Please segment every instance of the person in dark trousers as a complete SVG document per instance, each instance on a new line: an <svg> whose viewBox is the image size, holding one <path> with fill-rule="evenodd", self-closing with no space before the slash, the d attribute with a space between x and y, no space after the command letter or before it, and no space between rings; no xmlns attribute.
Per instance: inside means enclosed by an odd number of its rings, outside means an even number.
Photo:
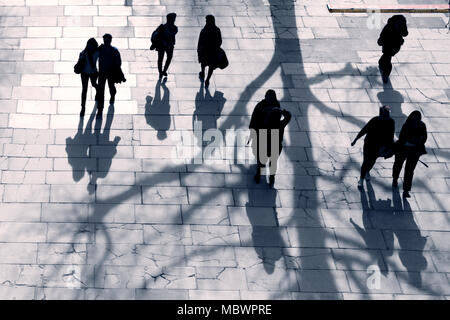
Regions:
<svg viewBox="0 0 450 320"><path fill-rule="evenodd" d="M205 74L205 68L208 67L208 72L207 77L205 81L205 87L208 88L209 86L209 82L215 68L217 68L219 51L220 47L222 43L222 38L220 29L215 25L215 19L213 15L206 15L206 24L200 33L197 50L198 56L198 60L201 65L201 71L199 74L200 79L204 80Z"/></svg>
<svg viewBox="0 0 450 320"><path fill-rule="evenodd" d="M393 142L395 130L395 121L390 116L390 106L384 106L380 108L379 116L373 117L360 131L351 144L353 147L358 139L365 135L366 135L364 142L363 153L363 162L361 168L360 179L358 183L358 188L363 188L363 179L370 180L370 171L373 167L378 157L382 156L387 158L390 152L393 148Z"/></svg>
<svg viewBox="0 0 450 320"><path fill-rule="evenodd" d="M178 31L178 27L175 25L176 15L175 13L169 13L167 16L167 23L160 26L159 29L158 42L156 45L156 49L158 52L158 65L159 77L161 80L163 76L167 76L167 71L171 62L173 55L175 43L175 37ZM162 68L164 55L165 54L167 55L165 64L164 69Z"/></svg>
<svg viewBox="0 0 450 320"><path fill-rule="evenodd" d="M270 173L269 182L272 186L274 184L278 158L282 150L282 142L285 128L288 124L291 118L291 114L288 110L281 109L279 101L278 101L274 90L268 90L265 95L265 99L257 104L252 114L249 127L251 130L250 140L252 143L252 149L257 161L257 171L254 178L256 183L260 183L261 171L269 161L269 169Z"/></svg>
<svg viewBox="0 0 450 320"><path fill-rule="evenodd" d="M91 81L92 86L97 90L98 86L97 85L98 70L97 72L96 62L98 58L98 44L95 38L90 38L87 42L86 48L81 52L79 56L79 60L84 60L83 64L83 68L80 75L82 84L81 107L80 115L82 118L85 114L85 110L87 93L89 80Z"/></svg>
<svg viewBox="0 0 450 320"><path fill-rule="evenodd" d="M115 83L118 82L117 75L121 67L121 58L119 50L111 45L112 40L112 36L109 34L105 34L103 37L104 44L100 45L99 50L99 72L98 87L96 99L98 104L98 109L97 118L101 118L104 106L105 87L107 81L110 93L110 105L114 104L115 100L116 91Z"/></svg>
<svg viewBox="0 0 450 320"><path fill-rule="evenodd" d="M395 189L398 185L398 179L404 162L406 161L403 186L403 198L409 198L410 196L409 191L411 190L414 170L419 160L420 156L427 153L425 147L425 143L427 139L427 132L426 125L421 120L421 113L418 111L413 111L408 117L401 129L399 139L396 143L395 161L393 167L393 186Z"/></svg>
<svg viewBox="0 0 450 320"><path fill-rule="evenodd" d="M382 77L384 83L388 83L389 76L392 70L392 65L391 61L392 57L396 55L399 51L404 42L403 36L405 38L408 34L406 18L402 15L395 15L388 19L388 23L383 29L378 40L378 45L382 47L382 55L379 61L379 67Z"/></svg>

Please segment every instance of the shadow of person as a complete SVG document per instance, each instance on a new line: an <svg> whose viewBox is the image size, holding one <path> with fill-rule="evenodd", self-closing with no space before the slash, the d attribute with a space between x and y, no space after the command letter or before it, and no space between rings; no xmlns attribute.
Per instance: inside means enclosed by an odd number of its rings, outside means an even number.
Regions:
<svg viewBox="0 0 450 320"><path fill-rule="evenodd" d="M212 97L209 88L205 88L204 83L201 82L199 91L197 92L195 100L195 109L193 113L192 126L195 130L202 130L202 136L206 140L198 139L197 144L203 150L204 147L211 146L218 146L214 148L208 156L215 157L222 159L221 155L215 153L220 152L222 147L221 142L214 139L219 136L224 136L211 131L219 129L217 123L225 104L226 100L223 93L220 91L215 91ZM209 134L204 134L209 130Z"/></svg>
<svg viewBox="0 0 450 320"><path fill-rule="evenodd" d="M119 136L116 136L113 141L110 141L110 133L115 110L113 103L109 107L105 126L102 133L102 119L97 119L94 130L95 144L90 146L88 155L91 158L99 157L97 165L98 165L97 170L89 172L90 178L90 182L88 186L88 190L91 194L95 191L95 187L98 179L101 179L106 177L111 167L112 160L117 153L117 146L121 139ZM97 146L97 150L93 149Z"/></svg>
<svg viewBox="0 0 450 320"><path fill-rule="evenodd" d="M154 98L148 96L146 97L145 114L146 122L153 128L158 131L157 133L157 137L159 140L163 140L167 138L167 130L169 130L171 125L170 106L170 94L169 90L166 85L167 77L162 81L158 79L155 89L155 93ZM163 89L163 95L161 98L161 86Z"/></svg>
<svg viewBox="0 0 450 320"><path fill-rule="evenodd" d="M394 118L402 120L400 121L396 121L397 125L404 122L406 116L403 112L401 107L404 100L403 96L400 92L395 90L392 86L390 80L387 84L383 83L383 91L380 91L377 95L378 99L382 105L389 105L391 108L391 116Z"/></svg>
<svg viewBox="0 0 450 320"><path fill-rule="evenodd" d="M258 185L250 178L248 189L248 201L246 204L246 212L252 228L252 235L251 242L257 254L260 259L267 274L272 274L275 269L276 262L282 258L282 253L281 248L285 246L284 241L281 235L276 210L276 204L277 190L269 185L264 180ZM253 172L257 169L255 164L255 168L249 172Z"/></svg>
<svg viewBox="0 0 450 320"><path fill-rule="evenodd" d="M376 203L374 190L370 182L371 181L367 181L367 189L368 199L364 189L359 189L362 208L363 212L362 213L363 228L354 222L352 218L350 218L350 221L354 227L363 239L368 249L378 248L379 246L377 241L368 230L372 229L370 215L374 213L374 208L390 206L390 199L384 200L380 199L378 204ZM379 268L381 272L385 275L387 274L387 269L383 261L382 255L377 253L373 250L368 250L368 253L371 254L372 261L376 261Z"/></svg>
<svg viewBox="0 0 450 320"><path fill-rule="evenodd" d="M79 121L76 135L72 138L70 137L66 138L66 150L68 161L72 168L72 172L73 180L76 182L80 181L84 176L85 172L88 168L87 160L89 157L88 152L89 146L95 143L95 138L92 134L92 126L96 111L96 106L88 119L86 128L83 133L84 117L80 117Z"/></svg>

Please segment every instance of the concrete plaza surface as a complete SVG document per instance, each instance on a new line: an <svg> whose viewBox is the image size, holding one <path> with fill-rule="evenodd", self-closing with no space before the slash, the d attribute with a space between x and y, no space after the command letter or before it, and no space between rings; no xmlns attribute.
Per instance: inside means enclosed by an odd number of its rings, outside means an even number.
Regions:
<svg viewBox="0 0 450 320"><path fill-rule="evenodd" d="M383 86L377 64L382 49L375 43L389 15L381 15L382 22L378 29L375 17L367 14L330 14L321 0L0 0L0 299L448 299L450 295L450 53L450 37L446 14L406 14L410 34L395 59L390 83ZM203 129L247 129L251 112L268 88L275 89L282 105L294 115L288 126L275 185L253 183L254 164L233 159L233 141L213 160L195 164L184 156L200 143L193 138L193 127L201 123ZM411 198L403 201L400 189L391 189L392 159L379 159L361 193L357 188L363 141L351 148L350 143L364 123L377 114L381 104L390 104L396 124L396 136L410 111L421 110L428 130L427 154L421 158L429 167L417 164ZM89 89L86 117L79 119L81 82L72 69L88 38L95 36L100 43L103 33L112 33L113 43L121 52L126 83L119 85L115 106L106 107L102 121L93 118L93 92ZM198 37L206 14L215 14L231 66L215 72L208 92L200 85L196 48ZM173 60L166 83L157 83L156 51L149 51L151 33L171 11L177 13L178 32ZM439 3L443 1L397 1L401 4ZM245 149L245 141L239 141L237 150Z"/></svg>

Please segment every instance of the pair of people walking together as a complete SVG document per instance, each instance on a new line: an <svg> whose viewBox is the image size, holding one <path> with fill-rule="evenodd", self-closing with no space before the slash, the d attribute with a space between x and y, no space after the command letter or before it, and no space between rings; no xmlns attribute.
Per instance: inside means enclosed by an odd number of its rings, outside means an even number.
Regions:
<svg viewBox="0 0 450 320"><path fill-rule="evenodd" d="M379 116L372 118L361 130L351 144L353 147L358 139L365 135L363 151L363 162L361 168L360 179L358 183L358 187L362 188L364 179L370 180L369 172L373 167L378 157L390 158L395 154L392 176L393 180L392 185L396 189L398 186L398 179L404 163L406 162L404 174L403 191L403 197L410 197L410 193L415 168L421 155L426 154L425 145L427 138L426 126L421 120L421 113L418 111L413 111L408 117L401 129L399 138L394 144L395 121L390 116L390 108L386 106L381 107Z"/></svg>
<svg viewBox="0 0 450 320"><path fill-rule="evenodd" d="M81 106L80 116L84 116L85 112L88 85L89 81L96 90L95 99L97 103L97 119L102 116L104 105L105 86L108 82L110 97L109 103L114 104L117 91L115 85L117 83L125 82L126 80L121 69L122 62L119 50L111 45L112 41L112 36L106 33L103 37L104 43L100 47L94 38L90 38L87 43L86 48L80 53L78 61L74 68L75 73L80 74L82 83ZM98 60L98 69L97 67Z"/></svg>

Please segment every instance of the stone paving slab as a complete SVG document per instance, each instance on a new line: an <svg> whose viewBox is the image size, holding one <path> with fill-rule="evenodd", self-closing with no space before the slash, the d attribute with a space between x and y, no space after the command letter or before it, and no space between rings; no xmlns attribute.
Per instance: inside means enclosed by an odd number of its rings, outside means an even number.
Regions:
<svg viewBox="0 0 450 320"><path fill-rule="evenodd" d="M410 32L401 50L393 59L394 67L389 85L382 84L377 66L381 51L376 42L381 29L368 23L368 14L329 14L324 0L211 0L207 2L194 0L0 0L0 299L234 299L447 299L450 295L449 247L450 227L450 129L448 125L450 97L450 39L445 26L449 19L447 14L405 14ZM403 202L398 191L391 188L392 159L378 161L371 173L371 182L362 193L356 187L362 155L362 141L352 148L349 144L365 122L377 114L381 104L391 104L397 137L403 122L412 110L421 111L428 130L427 153L422 159L429 166L417 165L411 198ZM191 161L200 144L192 129L201 122L203 129L247 129L252 110L268 88L275 89L282 105L294 115L287 129L275 185L270 188L264 178L260 185L253 183L254 162L245 135L234 140L231 131L224 136L224 149L199 164ZM105 111L104 121L94 121L95 92L89 88L85 120L78 117L81 85L72 68L87 39L94 36L100 43L103 33L113 34L113 44L120 50L127 82L119 85L115 106ZM197 41L206 14L214 14L223 36L223 47L231 63L228 69L215 71L208 91L198 82ZM166 83L157 84L156 52L148 50L150 36L168 12L176 12L179 30L174 56ZM379 270L380 282L372 281L373 270ZM381 28L391 15L380 14ZM235 145L242 147L234 158Z"/></svg>

